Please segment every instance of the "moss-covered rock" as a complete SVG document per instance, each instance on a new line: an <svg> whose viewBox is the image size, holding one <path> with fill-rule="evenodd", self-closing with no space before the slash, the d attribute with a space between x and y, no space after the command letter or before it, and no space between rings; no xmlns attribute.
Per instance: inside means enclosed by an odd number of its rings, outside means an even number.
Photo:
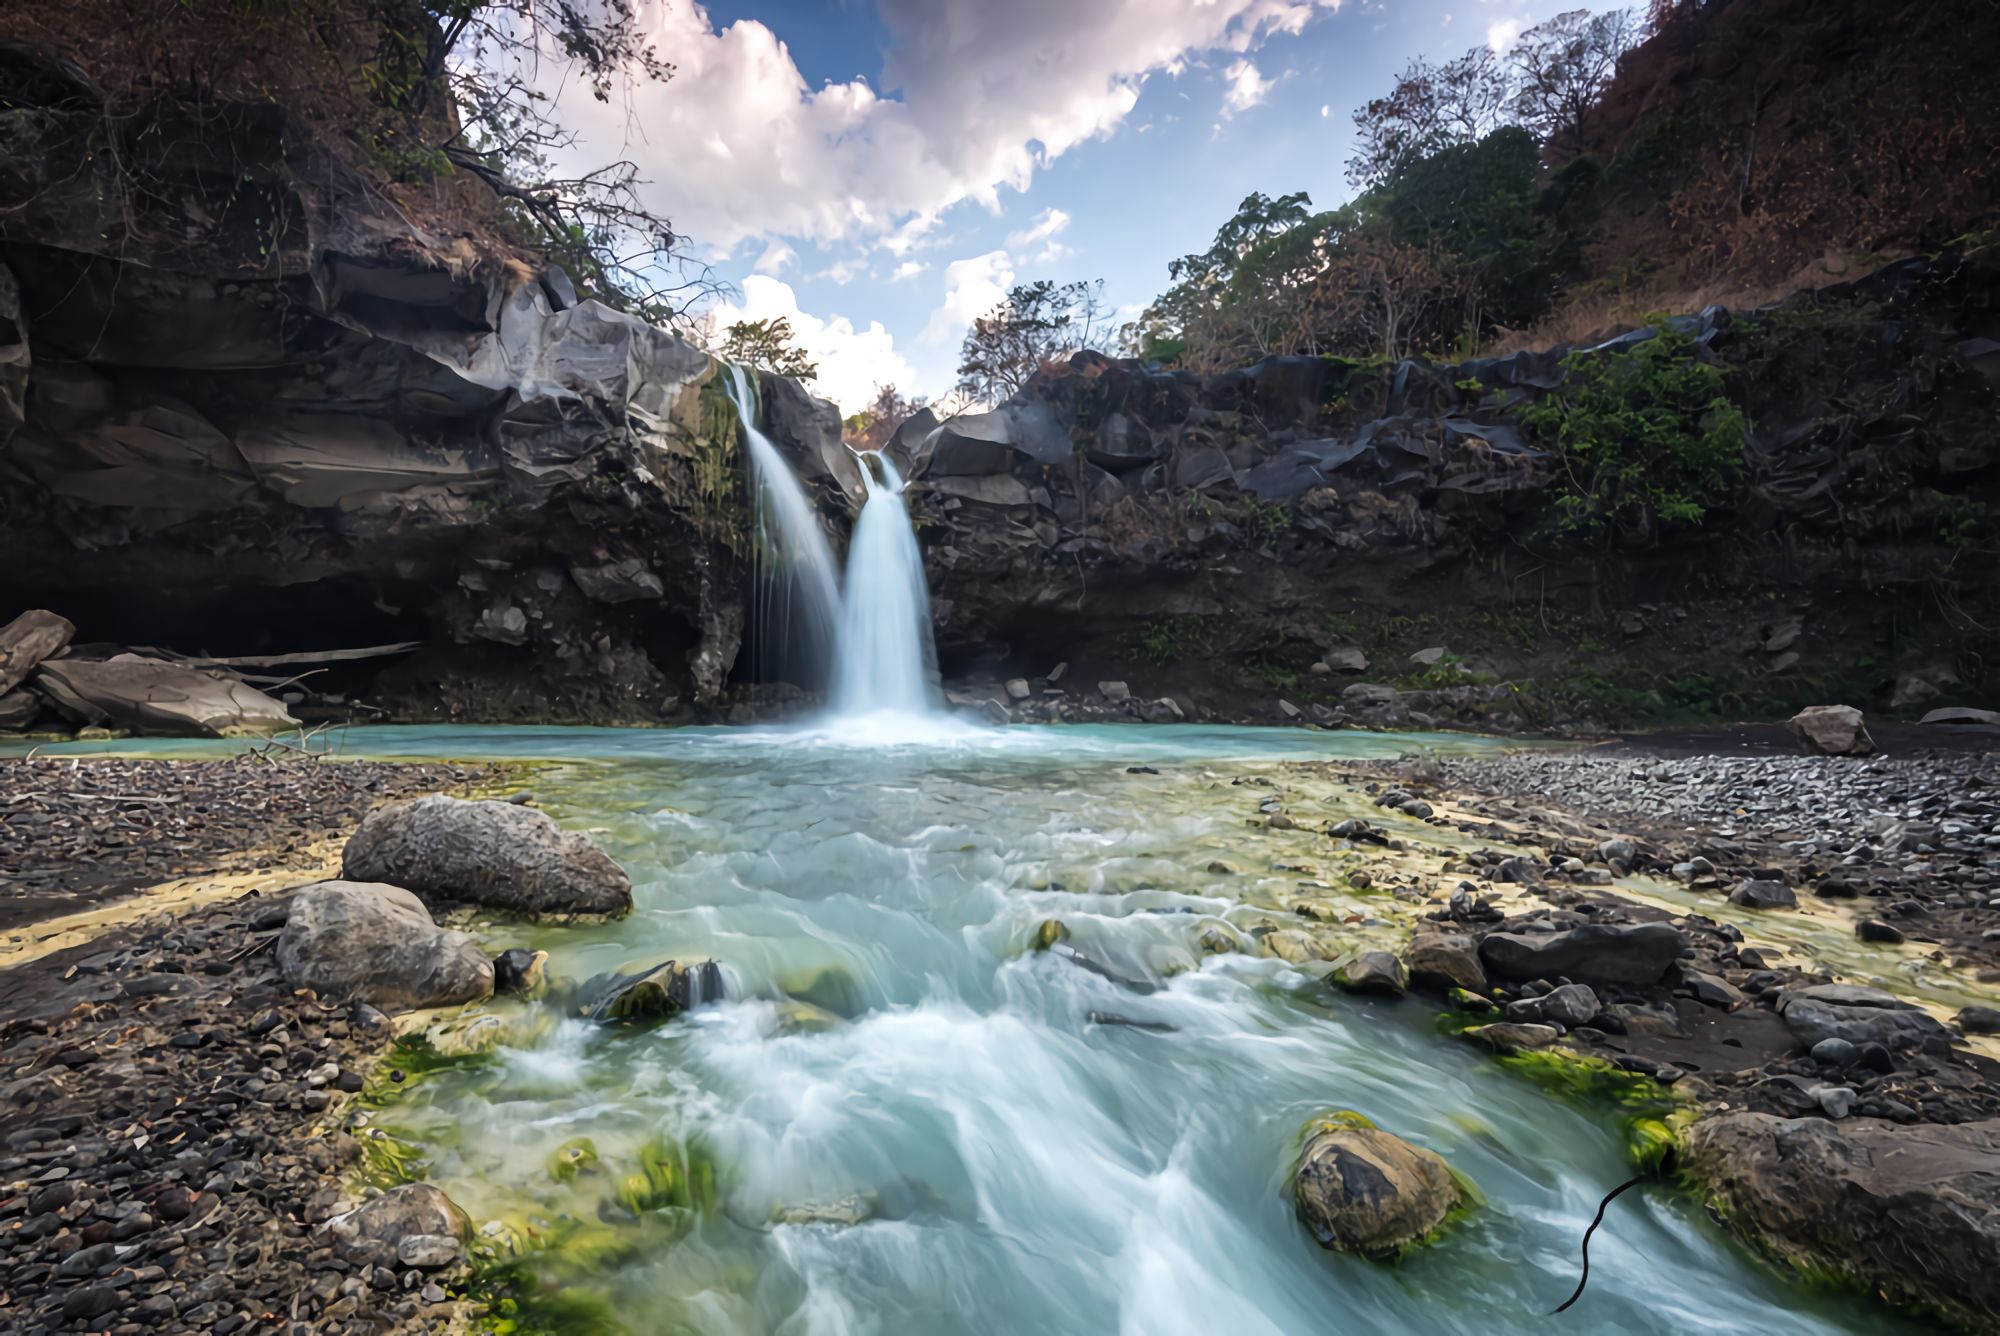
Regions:
<svg viewBox="0 0 2000 1336"><path fill-rule="evenodd" d="M669 1019L708 1001L719 1000L724 994L720 968L714 961L697 959L683 962L671 960L650 968L634 967L594 980L583 988L579 1013L595 1020L634 1022Z"/></svg>
<svg viewBox="0 0 2000 1336"><path fill-rule="evenodd" d="M1468 1198L1458 1178L1443 1158L1378 1128L1363 1116L1345 1111L1314 1120L1305 1129L1307 1139L1293 1178L1296 1212L1324 1247L1377 1259L1392 1258L1434 1237Z"/></svg>

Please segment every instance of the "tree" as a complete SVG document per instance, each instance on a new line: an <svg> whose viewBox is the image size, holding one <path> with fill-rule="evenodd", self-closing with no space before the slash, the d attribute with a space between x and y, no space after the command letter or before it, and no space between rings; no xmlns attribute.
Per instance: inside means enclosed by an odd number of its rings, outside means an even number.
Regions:
<svg viewBox="0 0 2000 1336"><path fill-rule="evenodd" d="M1507 121L1514 92L1508 72L1490 47L1482 45L1439 67L1419 57L1404 70L1390 93L1365 104L1352 115L1361 147L1348 166L1349 181L1358 186L1374 186L1400 168L1451 145L1477 141Z"/></svg>
<svg viewBox="0 0 2000 1336"><path fill-rule="evenodd" d="M1592 15L1586 9L1566 12L1522 34L1512 52L1511 61L1516 77L1515 112L1521 123L1536 132L1556 155L1567 158L1583 153L1589 145L1587 134L1600 96L1615 74L1620 57L1640 39L1643 30L1631 11L1621 10Z"/></svg>
<svg viewBox="0 0 2000 1336"><path fill-rule="evenodd" d="M1102 281L1057 284L1048 279L1015 286L999 306L975 320L962 345L957 390L975 400L996 405L1019 391L1037 371L1069 357L1109 332L1103 329Z"/></svg>
<svg viewBox="0 0 2000 1336"><path fill-rule="evenodd" d="M843 438L851 447L861 450L879 450L885 448L902 424L928 404L923 397L905 398L895 385L882 385L868 406L847 418L843 424Z"/></svg>
<svg viewBox="0 0 2000 1336"><path fill-rule="evenodd" d="M735 322L728 327L718 355L722 361L805 382L816 378L818 368L794 342L794 333L786 316L771 319Z"/></svg>

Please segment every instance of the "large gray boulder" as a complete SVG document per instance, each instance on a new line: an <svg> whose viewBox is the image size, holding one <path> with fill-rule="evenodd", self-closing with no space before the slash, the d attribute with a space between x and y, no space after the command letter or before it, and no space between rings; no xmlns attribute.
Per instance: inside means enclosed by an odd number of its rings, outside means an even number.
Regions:
<svg viewBox="0 0 2000 1336"><path fill-rule="evenodd" d="M344 874L349 880L385 882L406 888L429 900L463 902L525 914L622 915L632 909L631 882L625 871L584 836L561 829L548 815L519 804L434 795L391 803L369 812L348 842L343 855Z"/></svg>
<svg viewBox="0 0 2000 1336"><path fill-rule="evenodd" d="M62 711L83 724L116 726L154 734L221 737L264 736L299 727L284 705L241 681L175 663L122 654L103 661L56 659L41 663L33 684Z"/></svg>
<svg viewBox="0 0 2000 1336"><path fill-rule="evenodd" d="M1919 1007L1883 991L1851 985L1827 984L1787 989L1776 1005L1779 1015L1807 1050L1828 1038L1840 1038L1856 1045L1876 1041L1892 1049L1926 1049L1939 1052L1949 1047L1951 1036L1945 1026Z"/></svg>
<svg viewBox="0 0 2000 1336"><path fill-rule="evenodd" d="M1844 1276L1903 1300L1932 1306L1973 1331L2000 1328L2000 1158L2000 1121L1900 1126L1874 1120L1831 1121L1820 1117L1784 1118L1740 1111L1700 1120L1686 1134L1680 1164L1728 1220L1786 1261L1815 1276Z"/></svg>
<svg viewBox="0 0 2000 1336"><path fill-rule="evenodd" d="M1863 712L1850 705L1809 706L1788 720L1788 727L1806 751L1813 754L1833 756L1867 756L1874 752L1874 744L1865 726Z"/></svg>
<svg viewBox="0 0 2000 1336"><path fill-rule="evenodd" d="M279 968L287 982L331 998L363 1001L387 1011L459 1005L491 996L494 984L493 963L467 933L439 929L415 894L396 886L348 881L329 881L303 888L293 896L287 921L276 948Z"/></svg>
<svg viewBox="0 0 2000 1336"><path fill-rule="evenodd" d="M1520 982L1564 976L1588 982L1643 986L1657 982L1680 955L1687 942L1683 934L1669 924L1657 923L1635 924L1588 924L1565 931L1546 934L1491 933L1480 944L1480 958L1488 972L1499 979Z"/></svg>
<svg viewBox="0 0 2000 1336"><path fill-rule="evenodd" d="M1313 1123L1294 1178L1295 1205L1299 1216L1326 1248L1380 1258L1393 1257L1436 1231L1463 1199L1461 1189L1443 1158L1379 1129L1357 1114L1343 1113Z"/></svg>
<svg viewBox="0 0 2000 1336"><path fill-rule="evenodd" d="M74 632L74 626L64 618L45 610L29 610L0 628L0 696L5 696L22 683L41 663L67 646Z"/></svg>

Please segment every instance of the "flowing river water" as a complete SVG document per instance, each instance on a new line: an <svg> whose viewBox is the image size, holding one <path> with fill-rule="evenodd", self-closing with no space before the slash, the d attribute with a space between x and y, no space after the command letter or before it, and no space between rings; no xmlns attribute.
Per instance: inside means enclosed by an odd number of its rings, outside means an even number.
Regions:
<svg viewBox="0 0 2000 1336"><path fill-rule="evenodd" d="M1865 1300L1808 1289L1743 1250L1685 1195L1660 1185L1624 1194L1593 1241L1590 1289L1567 1315L1547 1317L1576 1284L1578 1243L1602 1196L1632 1173L1614 1109L1561 1099L1438 1029L1431 1004L1351 998L1277 959L1200 953L1201 930L1287 920L1281 906L1314 867L1289 862L1326 837L1261 829L1257 777L1284 776L1284 761L1483 745L1476 739L1246 729L1105 727L942 732L933 720L919 741L862 745L810 731L414 728L352 730L338 744L350 755L549 760L528 782L546 810L597 838L633 875L637 908L624 922L584 927L485 924L488 946L539 945L558 979L578 980L631 963L710 956L724 965L728 997L653 1029L594 1025L557 1002L490 1004L508 1037L484 1056L414 1077L370 1114L374 1134L468 1209L491 1245L543 1282L537 1319L557 1329L719 1333L1217 1333L1876 1332L1911 1329ZM1484 1200L1441 1240L1391 1267L1323 1252L1293 1217L1286 1180L1301 1123L1332 1108L1352 1109L1447 1158ZM1400 931L1347 891L1356 941ZM1052 917L1095 970L1030 941ZM199 753L200 744L161 744L151 754Z"/></svg>

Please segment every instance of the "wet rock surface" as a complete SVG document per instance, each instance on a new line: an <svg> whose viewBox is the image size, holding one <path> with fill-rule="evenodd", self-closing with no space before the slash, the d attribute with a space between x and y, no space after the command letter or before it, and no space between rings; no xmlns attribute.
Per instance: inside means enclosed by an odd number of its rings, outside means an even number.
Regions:
<svg viewBox="0 0 2000 1336"><path fill-rule="evenodd" d="M1893 1296L1929 1304L1977 1330L2000 1325L2000 1273L1992 1264L2000 1249L2000 1123L1984 1121L1947 1127L1902 1128L1875 1121L1838 1123L1822 1118L1785 1118L1756 1113L1733 1113L1699 1122L1688 1134L1686 1168L1723 1203L1726 1212L1750 1225L1786 1259L1803 1267L1855 1277Z"/></svg>
<svg viewBox="0 0 2000 1336"><path fill-rule="evenodd" d="M294 865L385 799L446 788L466 789L489 782L499 772L478 766L330 761L248 752L227 761L166 761L67 757L0 761L0 928L69 913L181 876Z"/></svg>
<svg viewBox="0 0 2000 1336"><path fill-rule="evenodd" d="M1294 1178L1295 1201L1299 1216L1326 1248L1374 1257L1389 1257L1420 1241L1442 1225L1461 1199L1461 1192L1443 1158L1367 1123L1356 1115L1340 1115L1312 1127Z"/></svg>

